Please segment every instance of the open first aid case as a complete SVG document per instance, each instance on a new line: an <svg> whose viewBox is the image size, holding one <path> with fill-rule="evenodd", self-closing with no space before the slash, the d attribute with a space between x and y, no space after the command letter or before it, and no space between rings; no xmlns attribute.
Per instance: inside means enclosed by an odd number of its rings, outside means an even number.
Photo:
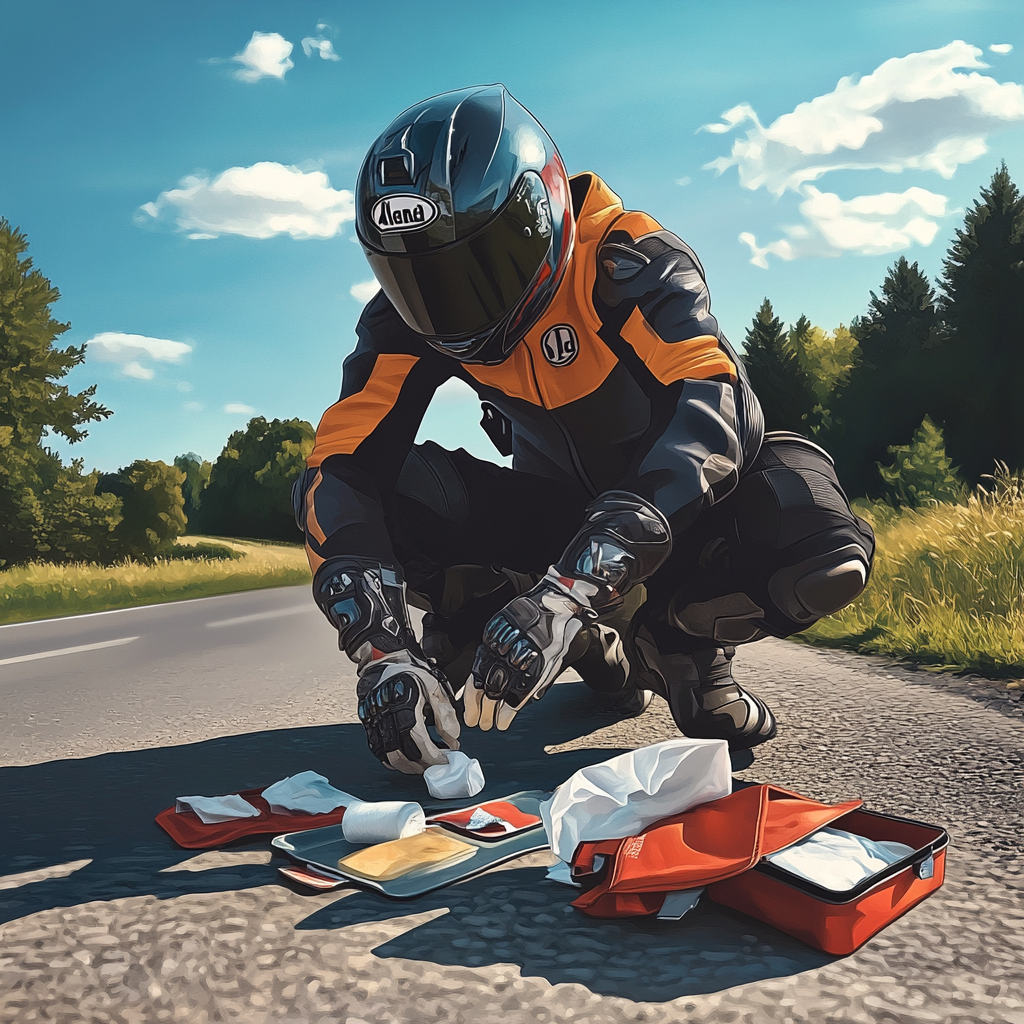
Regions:
<svg viewBox="0 0 1024 1024"><path fill-rule="evenodd" d="M713 901L756 918L824 952L839 955L851 953L886 926L937 890L943 883L948 834L940 827L860 808L837 819L835 827L877 841L894 841L910 847L913 852L845 891L829 890L763 859L750 870L710 886L706 894Z"/></svg>
<svg viewBox="0 0 1024 1024"><path fill-rule="evenodd" d="M883 928L938 889L943 881L948 835L941 827L866 810L859 799L832 806L768 784L745 784L728 796L664 819L636 835L622 839L580 843L572 858L572 876L584 889L571 905L592 917L621 917L659 914L674 897L704 889L711 900L754 917L824 952L841 955L852 952ZM770 857L829 827L879 843L900 844L907 852L843 891L830 889L771 862Z"/></svg>
<svg viewBox="0 0 1024 1024"><path fill-rule="evenodd" d="M277 836L271 844L301 868L307 868L323 876L399 899L410 899L475 876L502 863L549 847L539 814L540 801L550 795L540 790L520 792L496 801L489 801L452 811L440 811L427 817L427 832L405 839L371 846L346 842L341 824Z"/></svg>

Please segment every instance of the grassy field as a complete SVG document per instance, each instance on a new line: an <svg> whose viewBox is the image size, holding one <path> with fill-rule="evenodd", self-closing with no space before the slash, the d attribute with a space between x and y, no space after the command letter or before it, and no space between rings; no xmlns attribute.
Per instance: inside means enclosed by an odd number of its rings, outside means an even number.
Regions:
<svg viewBox="0 0 1024 1024"><path fill-rule="evenodd" d="M876 505L869 513L879 542L870 585L859 600L836 615L822 620L799 638L807 642L911 659L927 668L969 670L995 678L1024 678L1024 475L997 477L989 494L973 494L966 505L944 504L925 509L894 511Z"/></svg>
<svg viewBox="0 0 1024 1024"><path fill-rule="evenodd" d="M149 565L128 561L109 566L81 563L60 566L34 562L0 573L0 620L3 624L72 615L309 582L310 574L303 547L259 542L186 537L180 538L174 556Z"/></svg>

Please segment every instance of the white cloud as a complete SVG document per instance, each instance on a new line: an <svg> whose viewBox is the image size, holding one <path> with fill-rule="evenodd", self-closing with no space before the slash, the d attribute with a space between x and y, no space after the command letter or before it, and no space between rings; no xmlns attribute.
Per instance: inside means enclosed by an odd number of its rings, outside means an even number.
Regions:
<svg viewBox="0 0 1024 1024"><path fill-rule="evenodd" d="M807 185L801 190L806 200L799 206L806 223L784 228L788 237L760 246L752 232L743 232L739 239L749 246L752 254L751 264L767 269L769 253L787 261L806 256L837 256L846 250L866 254L883 254L901 250L913 243L928 245L934 240L939 224L932 218L946 215L946 197L915 186L902 193L885 193L861 196L845 201L835 194L821 192L813 186Z"/></svg>
<svg viewBox="0 0 1024 1024"><path fill-rule="evenodd" d="M182 342L118 332L104 332L95 336L87 342L87 353L93 360L120 364L122 375L141 380L151 380L155 375L155 371L140 361L144 359L174 364L180 364L185 356L192 351L192 346Z"/></svg>
<svg viewBox="0 0 1024 1024"><path fill-rule="evenodd" d="M762 246L750 231L739 236L752 249L752 264L766 268L768 254L787 260L805 256L833 256L845 251L873 254L895 252L913 243L929 245L939 229L935 218L945 216L947 198L921 188L844 199L809 184L827 174L839 170L930 171L950 179L961 164L973 161L988 151L988 135L1024 119L1024 87L1015 83L1002 83L973 69L986 69L981 50L960 40L943 47L888 60L866 77L842 77L833 91L813 98L764 127L750 104L742 103L725 112L718 123L702 126L708 133L723 134L747 125L745 136L734 140L730 154L705 165L720 172L736 165L740 184L751 191L763 188L777 196L793 191L803 198L799 208L805 222L783 228L786 236Z"/></svg>
<svg viewBox="0 0 1024 1024"><path fill-rule="evenodd" d="M1013 51L1013 44L1004 43L1002 44L994 44L989 46L988 49L992 52L998 54L1007 54Z"/></svg>
<svg viewBox="0 0 1024 1024"><path fill-rule="evenodd" d="M957 70L986 68L980 49L958 40L941 48L890 59L866 77L843 77L833 91L801 104L765 128L752 107L744 103L724 113L721 123L703 126L708 132L726 133L743 124L752 124L743 139L735 139L731 154L707 164L719 172L736 165L741 185L749 189L764 187L777 196L838 169L879 169L892 172L914 169L931 170L949 179L960 164L972 161L987 152L987 135L1024 118L1024 89L1017 83L1000 83L975 71L966 74Z"/></svg>
<svg viewBox="0 0 1024 1024"><path fill-rule="evenodd" d="M189 401L184 403L183 407L186 412L201 412L204 408L202 403L195 401Z"/></svg>
<svg viewBox="0 0 1024 1024"><path fill-rule="evenodd" d="M350 295L361 303L367 303L375 296L380 289L380 285L376 278L371 278L370 280L354 284L350 289Z"/></svg>
<svg viewBox="0 0 1024 1024"><path fill-rule="evenodd" d="M223 408L224 413L233 414L251 414L255 412L255 408L242 403L228 403Z"/></svg>
<svg viewBox="0 0 1024 1024"><path fill-rule="evenodd" d="M247 83L254 83L265 77L283 79L287 71L295 65L289 58L294 45L277 33L264 33L256 31L243 51L235 55L232 60L244 66L234 74L236 78Z"/></svg>
<svg viewBox="0 0 1024 1024"><path fill-rule="evenodd" d="M686 187L692 183L692 178L689 176L684 176L676 179L675 178L676 184Z"/></svg>
<svg viewBox="0 0 1024 1024"><path fill-rule="evenodd" d="M304 52L307 57L311 56L314 52L318 52L322 60L339 61L340 57L333 49L332 41L323 34L330 27L325 23L319 23L316 27L318 35L306 37L300 41Z"/></svg>
<svg viewBox="0 0 1024 1024"><path fill-rule="evenodd" d="M354 219L353 193L348 190L332 189L327 175L321 171L307 171L273 162L260 162L248 167L231 167L213 179L196 175L183 178L178 188L161 193L157 200L142 205L136 213L136 223L159 220L172 210L179 230L187 231L192 239L211 239L227 234L263 239L285 233L296 239L329 238L339 233L346 222Z"/></svg>
<svg viewBox="0 0 1024 1024"><path fill-rule="evenodd" d="M131 361L122 365L122 373L126 376L142 380L151 380L155 375L155 371L151 368L144 367L137 361Z"/></svg>
<svg viewBox="0 0 1024 1024"><path fill-rule="evenodd" d="M177 390L180 392L190 392L194 389L191 383L187 381L179 381L177 384Z"/></svg>

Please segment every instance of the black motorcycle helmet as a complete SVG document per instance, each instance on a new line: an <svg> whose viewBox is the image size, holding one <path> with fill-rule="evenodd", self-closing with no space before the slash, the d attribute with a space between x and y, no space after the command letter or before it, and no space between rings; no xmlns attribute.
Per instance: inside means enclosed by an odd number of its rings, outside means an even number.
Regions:
<svg viewBox="0 0 1024 1024"><path fill-rule="evenodd" d="M423 101L400 114L370 148L358 175L356 190L356 230L374 275L405 322L436 349L465 363L501 363L545 309L561 281L572 250L574 230L568 179L556 147L539 122L499 84L449 92Z"/></svg>

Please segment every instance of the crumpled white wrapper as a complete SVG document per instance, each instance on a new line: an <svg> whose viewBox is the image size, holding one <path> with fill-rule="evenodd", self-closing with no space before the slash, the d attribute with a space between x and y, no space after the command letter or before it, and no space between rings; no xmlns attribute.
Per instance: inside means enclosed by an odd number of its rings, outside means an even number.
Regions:
<svg viewBox="0 0 1024 1024"><path fill-rule="evenodd" d="M782 850L769 855L765 859L775 866L832 891L844 892L891 864L913 853L912 847L893 841L879 842L841 830L825 827Z"/></svg>
<svg viewBox="0 0 1024 1024"><path fill-rule="evenodd" d="M726 740L681 737L634 750L579 770L555 790L553 797L540 805L540 813L551 848L562 862L570 862L579 842L622 838L634 835L661 818L685 811L699 804L727 796L732 791L731 764Z"/></svg>
<svg viewBox="0 0 1024 1024"><path fill-rule="evenodd" d="M357 801L347 806L342 821L342 829L345 840L352 843L379 843L403 838L423 832L426 828L425 815L421 806L416 802L388 801L369 802Z"/></svg>
<svg viewBox="0 0 1024 1024"><path fill-rule="evenodd" d="M204 824L217 823L241 818L258 817L261 812L246 800L236 794L216 797L188 796L176 798L175 812L180 813L189 810L194 811Z"/></svg>
<svg viewBox="0 0 1024 1024"><path fill-rule="evenodd" d="M484 773L478 760L469 758L464 752L456 750L442 750L448 764L429 766L423 774L430 795L436 799L463 799L472 797L481 792L485 785Z"/></svg>
<svg viewBox="0 0 1024 1024"><path fill-rule="evenodd" d="M263 790L262 795L274 813L297 812L312 814L326 813L343 806L356 802L357 798L331 786L326 778L312 771L304 771L275 783Z"/></svg>

